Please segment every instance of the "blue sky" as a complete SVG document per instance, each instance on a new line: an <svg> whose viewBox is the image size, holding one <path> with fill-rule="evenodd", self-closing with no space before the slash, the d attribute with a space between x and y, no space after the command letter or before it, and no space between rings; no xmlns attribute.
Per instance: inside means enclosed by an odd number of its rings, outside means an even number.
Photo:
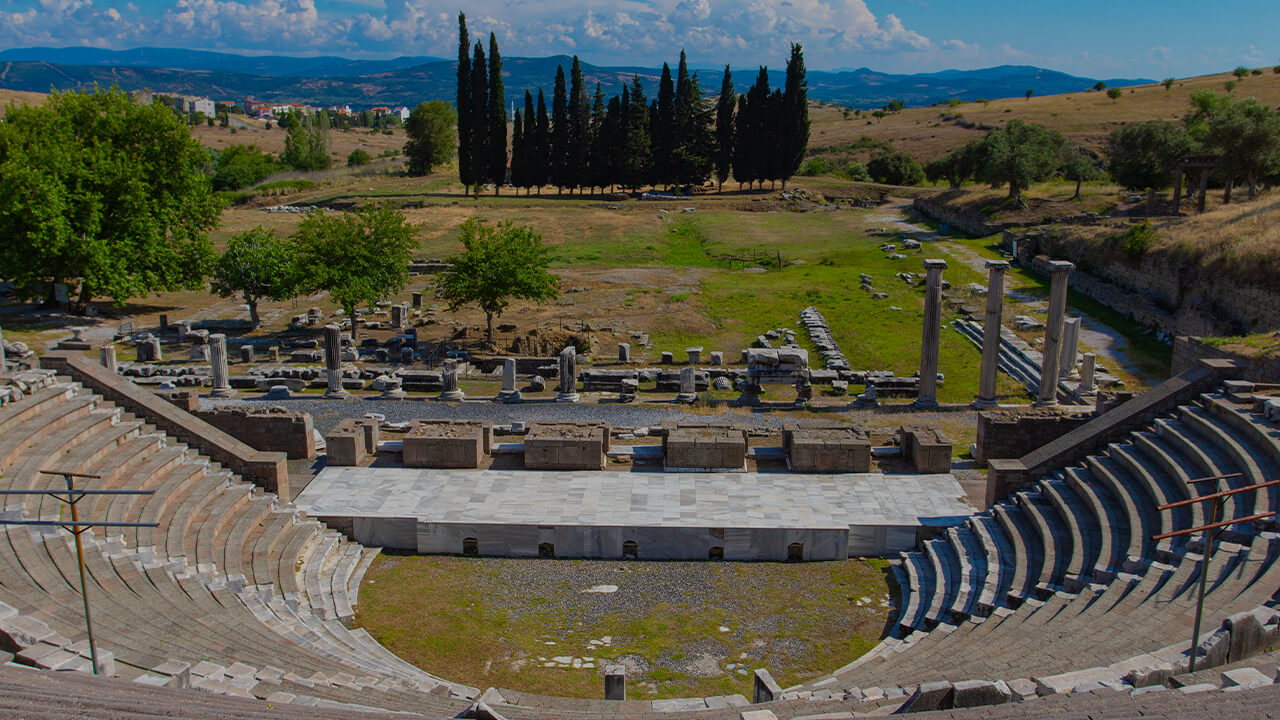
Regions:
<svg viewBox="0 0 1280 720"><path fill-rule="evenodd" d="M406 55L453 56L456 52L456 12L465 9L473 35L497 32L504 55L578 54L591 63L656 65L685 48L695 65L782 65L789 41L803 42L810 69L866 67L893 72L916 72L1010 64L1031 64L1093 77L1179 77L1228 70L1238 65L1271 66L1280 63L1280 0L1206 2L1135 0L1048 2L1041 0L639 0L475 0L447 4L434 0L0 0L0 47L86 45L121 49L146 45L240 52L303 55L327 54L379 58Z"/></svg>

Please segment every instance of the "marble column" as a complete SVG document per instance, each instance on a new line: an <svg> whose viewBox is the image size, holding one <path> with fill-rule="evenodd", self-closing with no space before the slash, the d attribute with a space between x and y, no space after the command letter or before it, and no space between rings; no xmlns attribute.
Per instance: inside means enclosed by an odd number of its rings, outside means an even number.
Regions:
<svg viewBox="0 0 1280 720"><path fill-rule="evenodd" d="M246 344L240 346L241 362L246 363L251 363L255 362L255 357L254 346Z"/></svg>
<svg viewBox="0 0 1280 720"><path fill-rule="evenodd" d="M341 328L337 324L329 323L324 326L324 350L326 369L327 390L324 397L332 399L346 399L350 393L342 387L341 342ZM270 350L278 354L278 349L273 346Z"/></svg>
<svg viewBox="0 0 1280 720"><path fill-rule="evenodd" d="M392 329L400 329L404 327L404 317L405 309L403 305L398 304L390 306L390 321Z"/></svg>
<svg viewBox="0 0 1280 720"><path fill-rule="evenodd" d="M419 291L415 291L411 293L412 308L421 308L423 301L423 293Z"/></svg>
<svg viewBox="0 0 1280 720"><path fill-rule="evenodd" d="M100 347L100 363L114 375L118 372L116 353L116 346L113 344L107 344ZM0 354L2 354L2 342L0 342ZM0 366L2 366L2 358L0 358Z"/></svg>
<svg viewBox="0 0 1280 720"><path fill-rule="evenodd" d="M1083 353L1080 375L1080 383L1078 387L1078 393L1082 395L1090 395L1096 392L1095 382L1096 364L1096 355L1093 353Z"/></svg>
<svg viewBox="0 0 1280 720"><path fill-rule="evenodd" d="M942 271L947 267L946 261L939 259L926 259L923 264L927 272L923 323L918 397L913 404L915 407L928 408L937 406L937 378L938 370L942 299L941 294Z"/></svg>
<svg viewBox="0 0 1280 720"><path fill-rule="evenodd" d="M1077 362L1081 322L1081 318L1068 318L1064 320L1063 342L1060 356L1059 379L1069 379L1075 371Z"/></svg>
<svg viewBox="0 0 1280 720"><path fill-rule="evenodd" d="M570 346L563 349L559 356L559 386L556 402L575 403L581 398L576 391L576 348Z"/></svg>
<svg viewBox="0 0 1280 720"><path fill-rule="evenodd" d="M618 343L618 362L624 364L629 364L631 361L631 347L629 343Z"/></svg>
<svg viewBox="0 0 1280 720"><path fill-rule="evenodd" d="M504 402L519 402L522 398L520 393L516 388L516 362L515 358L505 358L503 364L502 387L497 397L498 400Z"/></svg>
<svg viewBox="0 0 1280 720"><path fill-rule="evenodd" d="M1059 372L1069 274L1075 268L1071 262L1058 260L1049 262L1051 277L1051 286L1048 315L1042 348L1041 380L1036 405L1042 407L1057 406L1057 383Z"/></svg>
<svg viewBox="0 0 1280 720"><path fill-rule="evenodd" d="M465 399L465 395L460 389L458 385L458 379L457 360L452 358L444 360L442 373L443 385L439 399L445 401L461 401Z"/></svg>
<svg viewBox="0 0 1280 720"><path fill-rule="evenodd" d="M225 334L216 333L210 335L208 339L210 360L212 369L213 385L210 396L222 398L230 397L234 394L229 383L229 375L226 338Z"/></svg>
<svg viewBox="0 0 1280 720"><path fill-rule="evenodd" d="M1004 274L1011 265L1006 261L988 260L986 266L989 272L983 333L982 357L981 362L979 392L973 406L977 408L989 408L997 405L997 392L998 364L1001 338Z"/></svg>
<svg viewBox="0 0 1280 720"><path fill-rule="evenodd" d="M160 338L157 336L153 336L145 342L148 344L147 361L152 362L159 362L163 361L163 357Z"/></svg>

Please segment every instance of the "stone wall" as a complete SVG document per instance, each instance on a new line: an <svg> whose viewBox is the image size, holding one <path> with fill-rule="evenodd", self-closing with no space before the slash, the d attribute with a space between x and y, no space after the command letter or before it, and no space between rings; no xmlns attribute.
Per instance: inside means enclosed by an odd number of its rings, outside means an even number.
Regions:
<svg viewBox="0 0 1280 720"><path fill-rule="evenodd" d="M979 413L978 418L975 458L979 465L985 467L990 459L1018 458L1074 430L1092 419L1087 415L1067 415L1051 410L1030 409L1015 411L989 411Z"/></svg>
<svg viewBox="0 0 1280 720"><path fill-rule="evenodd" d="M1225 349L1204 344L1200 338L1180 336L1175 339L1173 350L1172 373L1178 374L1194 366L1204 359L1215 359L1236 361L1243 366L1243 379L1253 382L1272 383L1280 383L1280 358L1275 357L1265 358L1246 357Z"/></svg>
<svg viewBox="0 0 1280 720"><path fill-rule="evenodd" d="M284 452L289 459L310 459L315 457L315 448L312 417L306 412L289 410L279 407L220 406L209 410L196 410L195 414L203 420L258 450Z"/></svg>

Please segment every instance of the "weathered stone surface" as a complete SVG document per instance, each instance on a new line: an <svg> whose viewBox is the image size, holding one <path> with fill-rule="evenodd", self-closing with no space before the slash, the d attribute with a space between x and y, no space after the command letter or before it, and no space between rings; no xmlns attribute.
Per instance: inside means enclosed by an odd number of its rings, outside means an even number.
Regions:
<svg viewBox="0 0 1280 720"><path fill-rule="evenodd" d="M403 462L406 467L450 468L477 468L492 446L492 425L484 421L443 421L415 420L403 438L402 451Z"/></svg>
<svg viewBox="0 0 1280 720"><path fill-rule="evenodd" d="M524 464L526 468L536 469L583 470L600 470L604 467L609 446L609 427L603 424L586 422L575 423L531 422L524 438Z"/></svg>
<svg viewBox="0 0 1280 720"><path fill-rule="evenodd" d="M952 707L959 708L1003 704L1010 701L1012 695L1008 687L1002 682L994 682L982 680L971 680L954 682L954 693Z"/></svg>
<svg viewBox="0 0 1280 720"><path fill-rule="evenodd" d="M729 469L739 470L745 468L747 445L746 433L744 429L730 425L682 423L668 428L663 443L666 466L670 468L710 470Z"/></svg>
<svg viewBox="0 0 1280 720"><path fill-rule="evenodd" d="M365 418L348 418L343 420L326 435L327 456L325 464L336 466L359 466L366 456L376 451L378 436L377 420Z"/></svg>
<svg viewBox="0 0 1280 720"><path fill-rule="evenodd" d="M818 426L804 426L793 422L784 427L783 445L793 471L819 473L863 473L871 471L871 442L865 430L842 423L829 423Z"/></svg>
<svg viewBox="0 0 1280 720"><path fill-rule="evenodd" d="M604 687L604 692L605 700L616 701L621 701L626 700L626 670L624 665L610 665L605 668Z"/></svg>
<svg viewBox="0 0 1280 720"><path fill-rule="evenodd" d="M954 690L952 684L946 681L934 681L920 685L902 707L902 712L923 712L950 708Z"/></svg>
<svg viewBox="0 0 1280 720"><path fill-rule="evenodd" d="M782 690L766 669L755 669L753 677L753 689L752 704L758 704L772 701L782 694Z"/></svg>
<svg viewBox="0 0 1280 720"><path fill-rule="evenodd" d="M1221 686L1225 689L1229 688L1248 689L1266 686L1272 684L1272 680L1256 668L1250 667L1242 667L1226 671L1221 673Z"/></svg>
<svg viewBox="0 0 1280 720"><path fill-rule="evenodd" d="M951 441L936 428L920 425L907 425L900 428L901 445L904 458L911 462L916 472L928 474L950 472L952 451Z"/></svg>

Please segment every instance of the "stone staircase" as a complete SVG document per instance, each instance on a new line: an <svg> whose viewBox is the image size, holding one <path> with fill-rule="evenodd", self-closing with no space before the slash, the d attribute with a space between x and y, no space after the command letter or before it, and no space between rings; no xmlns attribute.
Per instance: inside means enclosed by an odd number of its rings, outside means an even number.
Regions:
<svg viewBox="0 0 1280 720"><path fill-rule="evenodd" d="M924 541L919 550L902 553L896 575L902 594L894 632L871 653L807 687L875 688L907 687L934 680L1024 679L1110 665L1144 653L1164 652L1181 642L1184 653L1192 628L1203 540L1200 536L1153 540L1151 536L1206 523L1206 502L1160 511L1157 507L1211 492L1213 483L1188 483L1192 479L1223 475L1222 490L1280 478L1280 427L1223 393L1206 393L1076 464L1053 473L940 536ZM1216 546L1209 571L1203 632L1215 631L1225 617L1274 604L1280 585L1280 534L1273 519L1230 524ZM1231 496L1222 519L1245 518L1280 506L1276 487Z"/></svg>

